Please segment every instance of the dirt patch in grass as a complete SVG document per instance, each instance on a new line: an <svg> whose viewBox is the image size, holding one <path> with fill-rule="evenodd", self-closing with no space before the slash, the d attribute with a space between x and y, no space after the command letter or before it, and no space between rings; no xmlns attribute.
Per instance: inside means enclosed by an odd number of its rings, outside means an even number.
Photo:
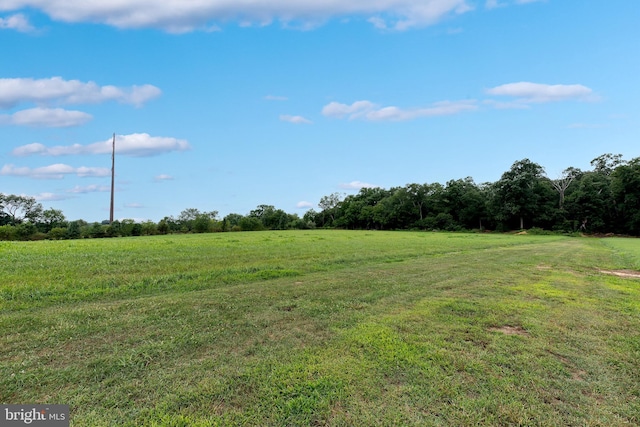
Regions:
<svg viewBox="0 0 640 427"><path fill-rule="evenodd" d="M640 278L640 271L630 270L603 270L599 269L598 271L601 273L610 275L614 275L619 277L636 278Z"/></svg>
<svg viewBox="0 0 640 427"><path fill-rule="evenodd" d="M502 333L506 335L510 335L529 336L528 332L521 327L519 326L504 326L500 327L493 327L488 329L493 332L498 332Z"/></svg>

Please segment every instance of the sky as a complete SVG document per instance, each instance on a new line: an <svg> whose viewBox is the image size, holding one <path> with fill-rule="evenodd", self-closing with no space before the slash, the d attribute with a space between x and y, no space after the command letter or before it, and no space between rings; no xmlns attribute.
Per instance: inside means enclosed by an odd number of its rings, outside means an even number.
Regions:
<svg viewBox="0 0 640 427"><path fill-rule="evenodd" d="M628 160L640 156L640 2L636 0L585 1L533 0L117 0L0 0L0 193L33 196L46 208L60 209L69 220L103 221L109 217L112 135L116 135L115 218L158 221L188 208L245 215L263 203L301 216L329 193L354 194L364 187L392 187L472 177L476 183L495 182L514 162L527 158L543 166L552 180L570 166L591 170L590 161L603 153L620 153Z"/></svg>

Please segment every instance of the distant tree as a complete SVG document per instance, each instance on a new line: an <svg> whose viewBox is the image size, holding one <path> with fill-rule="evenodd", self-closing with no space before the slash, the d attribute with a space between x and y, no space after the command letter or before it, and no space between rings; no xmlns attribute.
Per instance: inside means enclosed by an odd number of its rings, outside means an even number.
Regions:
<svg viewBox="0 0 640 427"><path fill-rule="evenodd" d="M67 230L67 238L72 239L77 239L81 238L82 234L82 230L83 222L85 221L73 221L69 223Z"/></svg>
<svg viewBox="0 0 640 427"><path fill-rule="evenodd" d="M180 213L176 221L180 224L181 231L186 232L194 231L193 230L197 217L202 213L196 208L187 208Z"/></svg>
<svg viewBox="0 0 640 427"><path fill-rule="evenodd" d="M335 220L335 216L343 196L339 193L335 192L327 196L323 196L319 201L318 206L321 210L322 217L323 221L322 226L324 226L328 223L332 225ZM330 222L327 221L327 216L330 220Z"/></svg>
<svg viewBox="0 0 640 427"><path fill-rule="evenodd" d="M556 179L550 180L553 187L559 194L559 202L558 206L560 210L564 210L564 203L567 190L574 180L582 175L582 171L579 169L573 167L569 167L563 171L560 177Z"/></svg>
<svg viewBox="0 0 640 427"><path fill-rule="evenodd" d="M243 215L235 213L230 213L224 217L223 221L225 221L228 223L228 227L229 229L233 229L233 227L239 227L240 221L242 220L243 216Z"/></svg>
<svg viewBox="0 0 640 427"><path fill-rule="evenodd" d="M35 198L27 196L7 195L0 193L0 206L5 216L9 216L9 222L13 225L19 224L26 220L36 223L42 212L42 205L35 200Z"/></svg>
<svg viewBox="0 0 640 427"><path fill-rule="evenodd" d="M161 219L163 220L160 220L157 226L157 230L159 234L166 235L169 231L169 225L166 219Z"/></svg>
<svg viewBox="0 0 640 427"><path fill-rule="evenodd" d="M375 188L361 188L358 194L348 196L337 206L334 226L353 229L373 229L378 228L375 216L375 206L391 193L387 190L377 187Z"/></svg>
<svg viewBox="0 0 640 427"><path fill-rule="evenodd" d="M201 214L197 215L193 221L192 230L197 233L204 233L209 231L211 224L211 218L206 214Z"/></svg>
<svg viewBox="0 0 640 427"><path fill-rule="evenodd" d="M314 228L317 226L321 226L321 215L313 209L310 209L304 214L302 219L306 222L309 228Z"/></svg>
<svg viewBox="0 0 640 427"><path fill-rule="evenodd" d="M613 172L616 167L625 163L621 154L615 154L607 153L594 158L590 163L594 169L592 170L596 173L602 174L608 176Z"/></svg>
<svg viewBox="0 0 640 427"><path fill-rule="evenodd" d="M40 231L47 233L53 228L58 227L66 227L66 219L62 211L55 209L51 208L46 210L42 211L38 223Z"/></svg>
<svg viewBox="0 0 640 427"><path fill-rule="evenodd" d="M257 231L264 230L264 226L260 219L255 217L250 216L246 216L241 218L237 226L243 231Z"/></svg>
<svg viewBox="0 0 640 427"><path fill-rule="evenodd" d="M571 192L566 195L564 206L569 216L575 223L574 228L592 232L602 232L611 231L615 214L613 194L611 188L611 179L607 174L590 171L585 173L573 184Z"/></svg>
<svg viewBox="0 0 640 427"><path fill-rule="evenodd" d="M505 172L496 184L496 201L498 205L497 209L503 221L516 217L519 221L520 230L524 228L524 222L525 218L532 220L540 210L542 195L544 191L541 185L542 178L544 177L544 169L539 165L527 159L523 159L514 163L509 171Z"/></svg>
<svg viewBox="0 0 640 427"><path fill-rule="evenodd" d="M101 224L102 223L95 222L90 226L88 231L89 235L89 237L94 238L101 238L106 237L106 233L109 226Z"/></svg>
<svg viewBox="0 0 640 427"><path fill-rule="evenodd" d="M627 163L618 165L611 174L612 180L611 184L612 194L619 212L621 219L618 230L625 233L637 235L640 234L640 157L633 159Z"/></svg>
<svg viewBox="0 0 640 427"><path fill-rule="evenodd" d="M445 207L444 213L449 214L460 227L470 229L478 227L483 228L482 221L487 216L485 196L470 176L464 179L452 180L447 182L443 192L443 203Z"/></svg>
<svg viewBox="0 0 640 427"><path fill-rule="evenodd" d="M141 223L142 229L142 235L148 236L150 235L154 235L158 233L157 226L153 221L148 220Z"/></svg>

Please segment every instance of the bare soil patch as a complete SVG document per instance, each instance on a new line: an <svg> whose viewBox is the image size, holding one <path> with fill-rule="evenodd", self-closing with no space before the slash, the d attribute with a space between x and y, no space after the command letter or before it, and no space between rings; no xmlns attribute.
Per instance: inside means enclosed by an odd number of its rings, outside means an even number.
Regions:
<svg viewBox="0 0 640 427"><path fill-rule="evenodd" d="M504 326L500 327L497 327L489 328L490 331L496 332L500 332L506 335L510 335L529 336L528 332L521 327L519 326Z"/></svg>
<svg viewBox="0 0 640 427"><path fill-rule="evenodd" d="M598 271L601 273L605 274L614 275L619 277L636 278L640 278L640 273L639 271L629 270L603 270L599 269Z"/></svg>

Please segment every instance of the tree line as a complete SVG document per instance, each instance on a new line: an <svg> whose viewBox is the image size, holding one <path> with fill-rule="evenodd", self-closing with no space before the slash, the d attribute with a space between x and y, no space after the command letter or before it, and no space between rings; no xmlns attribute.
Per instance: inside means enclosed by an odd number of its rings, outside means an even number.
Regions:
<svg viewBox="0 0 640 427"><path fill-rule="evenodd" d="M357 194L345 196L335 193L322 197L318 205L319 210L309 209L302 218L269 205L260 205L245 215L234 213L219 218L217 211L203 212L195 208L184 209L178 217L168 216L158 222L125 220L90 224L82 220L68 222L60 209L45 209L31 197L0 194L0 240L68 239L131 236L176 233L194 233L283 229L333 228L393 230L411 229L456 231L477 229L503 231L531 228L562 232L611 233L640 236L640 158L624 161L622 155L608 153L591 160L592 170L585 171L572 167L565 169L559 177L552 179L547 176L543 167L527 159L517 161L496 182L478 184L470 177L439 183L409 184L402 187L385 188L363 188Z"/></svg>

